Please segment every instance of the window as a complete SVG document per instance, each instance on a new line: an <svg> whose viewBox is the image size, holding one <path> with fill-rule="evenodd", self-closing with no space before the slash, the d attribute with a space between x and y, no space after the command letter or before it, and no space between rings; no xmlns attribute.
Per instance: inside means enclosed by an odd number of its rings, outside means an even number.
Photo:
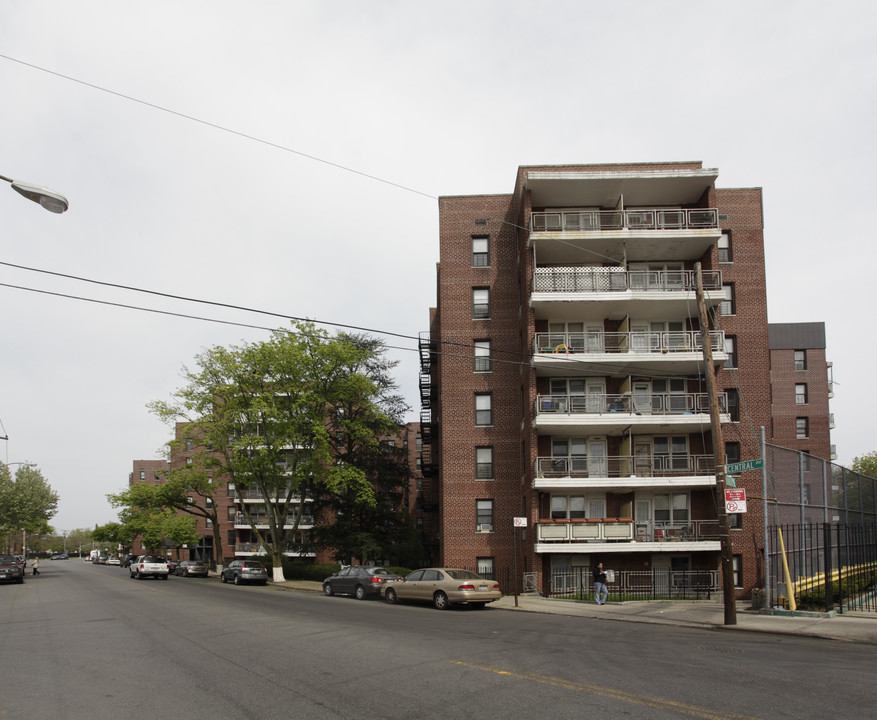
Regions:
<svg viewBox="0 0 877 720"><path fill-rule="evenodd" d="M809 438L809 418L805 417L797 417L796 420L796 439L804 439Z"/></svg>
<svg viewBox="0 0 877 720"><path fill-rule="evenodd" d="M654 464L656 471L662 472L683 471L689 470L689 461L687 436L675 436L671 437L653 437L654 455Z"/></svg>
<svg viewBox="0 0 877 720"><path fill-rule="evenodd" d="M236 510L234 506L227 506L227 520L233 523L236 518Z"/></svg>
<svg viewBox="0 0 877 720"><path fill-rule="evenodd" d="M213 523L212 519L206 519L205 524L206 529L212 529L213 527Z"/></svg>
<svg viewBox="0 0 877 720"><path fill-rule="evenodd" d="M191 451L193 448L193 441L190 439L186 439L185 443L185 447L186 451Z"/></svg>
<svg viewBox="0 0 877 720"><path fill-rule="evenodd" d="M731 236L731 231L723 231L718 243L718 259L720 263L729 263L733 262Z"/></svg>
<svg viewBox="0 0 877 720"><path fill-rule="evenodd" d="M739 391L735 388L729 388L724 390L727 400L727 411L729 414L732 422L739 422L740 420Z"/></svg>
<svg viewBox="0 0 877 720"><path fill-rule="evenodd" d="M418 435L415 440L415 448L417 452L421 452L422 450L423 442L422 437Z"/></svg>
<svg viewBox="0 0 877 720"><path fill-rule="evenodd" d="M799 383L795 385L795 400L796 404L807 404L808 400L807 384L803 383Z"/></svg>
<svg viewBox="0 0 877 720"><path fill-rule="evenodd" d="M491 499L487 500L476 500L476 532L494 532L494 501Z"/></svg>
<svg viewBox="0 0 877 720"><path fill-rule="evenodd" d="M490 318L490 292L489 288L473 288L473 319L485 319Z"/></svg>
<svg viewBox="0 0 877 720"><path fill-rule="evenodd" d="M489 240L488 236L472 236L472 267L485 267L489 266Z"/></svg>
<svg viewBox="0 0 877 720"><path fill-rule="evenodd" d="M729 525L729 529L742 530L742 521L743 513L729 513L728 516Z"/></svg>
<svg viewBox="0 0 877 720"><path fill-rule="evenodd" d="M233 530L229 530L227 533L227 539L226 537L228 547L234 548L236 545L236 532Z"/></svg>
<svg viewBox="0 0 877 720"><path fill-rule="evenodd" d="M476 570L477 574L484 578L495 580L495 563L493 557L481 557L476 559Z"/></svg>
<svg viewBox="0 0 877 720"><path fill-rule="evenodd" d="M474 372L492 372L491 345L490 340L476 340L474 343Z"/></svg>
<svg viewBox="0 0 877 720"><path fill-rule="evenodd" d="M724 364L724 368L737 368L737 341L736 336L726 336L724 340L724 350L728 357Z"/></svg>
<svg viewBox="0 0 877 720"><path fill-rule="evenodd" d="M481 480L494 480L493 447L478 447L475 449L476 455L476 479Z"/></svg>
<svg viewBox="0 0 877 720"><path fill-rule="evenodd" d="M689 519L688 498L688 494L659 494L654 496L654 518L655 522L687 523Z"/></svg>
<svg viewBox="0 0 877 720"><path fill-rule="evenodd" d="M140 478L141 480L145 480L145 472L146 471L142 470L140 472Z"/></svg>
<svg viewBox="0 0 877 720"><path fill-rule="evenodd" d="M732 568L735 588L743 588L742 555L736 553L732 558Z"/></svg>
<svg viewBox="0 0 877 720"><path fill-rule="evenodd" d="M740 442L725 442L725 458L726 464L731 464L740 462Z"/></svg>
<svg viewBox="0 0 877 720"><path fill-rule="evenodd" d="M794 350L794 358L795 370L807 370L806 355L806 350Z"/></svg>
<svg viewBox="0 0 877 720"><path fill-rule="evenodd" d="M210 510L213 506L213 500L211 497L207 497L206 499L205 497L205 507Z"/></svg>
<svg viewBox="0 0 877 720"><path fill-rule="evenodd" d="M479 426L488 426L493 424L492 413L492 395L489 393L479 393L475 395L475 424Z"/></svg>
<svg viewBox="0 0 877 720"><path fill-rule="evenodd" d="M231 482L227 484L227 497L230 498L235 498L236 496L235 488L235 484Z"/></svg>
<svg viewBox="0 0 877 720"><path fill-rule="evenodd" d="M734 284L726 284L722 286L724 299L721 305L721 312L723 316L736 315Z"/></svg>

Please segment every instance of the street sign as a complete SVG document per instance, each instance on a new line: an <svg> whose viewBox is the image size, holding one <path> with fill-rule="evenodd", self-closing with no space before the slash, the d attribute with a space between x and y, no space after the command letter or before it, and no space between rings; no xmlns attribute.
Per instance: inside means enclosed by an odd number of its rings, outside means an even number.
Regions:
<svg viewBox="0 0 877 720"><path fill-rule="evenodd" d="M736 478L728 474L725 478L725 483L727 487L736 487Z"/></svg>
<svg viewBox="0 0 877 720"><path fill-rule="evenodd" d="M744 488L725 488L726 513L732 514L747 513L747 507L746 492Z"/></svg>
<svg viewBox="0 0 877 720"><path fill-rule="evenodd" d="M513 519L514 523L514 527L527 527L527 517L514 517Z"/></svg>
<svg viewBox="0 0 877 720"><path fill-rule="evenodd" d="M725 465L725 472L728 474L736 474L750 470L763 468L764 464L763 457L755 460L751 460Z"/></svg>

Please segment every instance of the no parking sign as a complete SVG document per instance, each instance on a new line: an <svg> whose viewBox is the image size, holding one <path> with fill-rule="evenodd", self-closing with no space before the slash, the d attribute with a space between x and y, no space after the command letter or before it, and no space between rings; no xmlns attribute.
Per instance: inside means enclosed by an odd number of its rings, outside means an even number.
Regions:
<svg viewBox="0 0 877 720"><path fill-rule="evenodd" d="M747 513L747 504L745 488L725 488L726 513L732 514Z"/></svg>

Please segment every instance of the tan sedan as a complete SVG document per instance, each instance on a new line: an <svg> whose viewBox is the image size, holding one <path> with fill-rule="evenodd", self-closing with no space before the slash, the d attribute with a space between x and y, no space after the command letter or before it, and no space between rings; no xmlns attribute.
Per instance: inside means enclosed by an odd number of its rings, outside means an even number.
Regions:
<svg viewBox="0 0 877 720"><path fill-rule="evenodd" d="M430 602L438 609L445 609L454 604L467 604L474 608L482 608L488 603L499 599L502 595L497 581L485 579L470 570L447 568L427 568L414 571L404 578L386 587L384 591L385 600L390 604L403 600Z"/></svg>

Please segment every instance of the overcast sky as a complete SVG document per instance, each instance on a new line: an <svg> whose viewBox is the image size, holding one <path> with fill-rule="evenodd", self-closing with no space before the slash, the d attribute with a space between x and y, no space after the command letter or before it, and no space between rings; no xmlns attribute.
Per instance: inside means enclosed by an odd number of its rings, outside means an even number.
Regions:
<svg viewBox="0 0 877 720"><path fill-rule="evenodd" d="M832 435L841 463L877 448L870 421L875 391L864 360L877 350L875 333L863 313L871 304L875 142L874 137L877 4L869 2L473 2L221 2L5 0L0 5L0 174L47 186L69 197L70 212L56 216L0 186L0 261L55 273L412 336L428 327L428 308L435 304L439 195L511 192L518 165L697 160L719 171L718 187L763 187L770 322L826 322L829 359L834 362L836 427ZM3 337L0 370L0 460L36 463L62 498L55 529L68 530L117 519L104 497L125 487L135 459L157 459L171 432L145 409L150 400L167 399L182 383L180 369L206 347L267 339L267 331L141 312L0 286ZM0 265L0 283L259 326L277 324L268 317L135 293ZM418 402L416 341L387 337L400 363L397 376L414 410Z"/></svg>

